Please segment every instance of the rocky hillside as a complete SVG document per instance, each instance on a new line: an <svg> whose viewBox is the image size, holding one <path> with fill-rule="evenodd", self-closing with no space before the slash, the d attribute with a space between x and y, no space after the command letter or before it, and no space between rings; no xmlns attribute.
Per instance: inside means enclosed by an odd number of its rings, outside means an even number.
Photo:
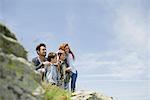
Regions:
<svg viewBox="0 0 150 100"><path fill-rule="evenodd" d="M0 24L0 100L38 100L38 99L40 100L41 98L34 96L33 97L33 92L36 88L40 86L39 84L39 80L38 75L34 73L33 68L33 66L27 60L27 53L23 47L17 40L14 34L9 31L4 25Z"/></svg>

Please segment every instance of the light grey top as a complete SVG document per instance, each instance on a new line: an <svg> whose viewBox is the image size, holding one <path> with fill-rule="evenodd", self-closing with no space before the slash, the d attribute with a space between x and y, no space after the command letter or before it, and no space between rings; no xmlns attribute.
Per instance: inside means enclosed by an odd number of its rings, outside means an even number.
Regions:
<svg viewBox="0 0 150 100"><path fill-rule="evenodd" d="M50 69L49 67L46 74L46 79L48 83L53 83L57 84L58 80L58 75L56 66L53 65L53 63L50 67L49 65Z"/></svg>

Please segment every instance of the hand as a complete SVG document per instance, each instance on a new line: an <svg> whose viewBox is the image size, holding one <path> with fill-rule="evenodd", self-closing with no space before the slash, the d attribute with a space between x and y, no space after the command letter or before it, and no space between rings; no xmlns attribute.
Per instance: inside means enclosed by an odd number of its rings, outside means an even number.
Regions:
<svg viewBox="0 0 150 100"><path fill-rule="evenodd" d="M43 62L44 66L50 66L52 64L48 61L44 61L46 62Z"/></svg>
<svg viewBox="0 0 150 100"><path fill-rule="evenodd" d="M70 72L71 71L71 67L69 67L65 69L67 70L65 71Z"/></svg>
<svg viewBox="0 0 150 100"><path fill-rule="evenodd" d="M59 64L60 66L59 62L55 62L57 63L55 63L53 64L58 66Z"/></svg>

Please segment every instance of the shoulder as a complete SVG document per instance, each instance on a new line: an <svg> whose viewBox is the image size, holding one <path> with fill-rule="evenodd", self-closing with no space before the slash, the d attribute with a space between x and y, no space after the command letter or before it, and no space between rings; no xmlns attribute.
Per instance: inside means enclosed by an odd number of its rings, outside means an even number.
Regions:
<svg viewBox="0 0 150 100"><path fill-rule="evenodd" d="M72 53L71 55L69 52L68 57L68 59L73 59Z"/></svg>
<svg viewBox="0 0 150 100"><path fill-rule="evenodd" d="M35 57L31 60L35 60L39 58L38 57Z"/></svg>
<svg viewBox="0 0 150 100"><path fill-rule="evenodd" d="M36 57L32 59L32 62L37 62L38 61L38 57Z"/></svg>

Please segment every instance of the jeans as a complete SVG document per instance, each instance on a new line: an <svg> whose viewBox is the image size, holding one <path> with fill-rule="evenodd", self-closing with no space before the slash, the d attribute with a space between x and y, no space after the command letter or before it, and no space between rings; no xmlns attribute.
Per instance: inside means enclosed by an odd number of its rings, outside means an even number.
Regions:
<svg viewBox="0 0 150 100"><path fill-rule="evenodd" d="M77 75L78 75L76 70L76 73L72 73L71 78L71 91L74 92L75 92L76 83Z"/></svg>
<svg viewBox="0 0 150 100"><path fill-rule="evenodd" d="M68 82L64 82L64 88L65 90L69 90L69 83Z"/></svg>

